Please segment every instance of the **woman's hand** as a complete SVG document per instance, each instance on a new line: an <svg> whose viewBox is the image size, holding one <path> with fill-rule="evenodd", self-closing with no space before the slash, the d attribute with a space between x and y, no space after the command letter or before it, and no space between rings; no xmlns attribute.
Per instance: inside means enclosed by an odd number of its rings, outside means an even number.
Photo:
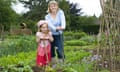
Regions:
<svg viewBox="0 0 120 72"><path fill-rule="evenodd" d="M60 27L55 28L58 30L64 30L64 28L63 28L59 26Z"/></svg>

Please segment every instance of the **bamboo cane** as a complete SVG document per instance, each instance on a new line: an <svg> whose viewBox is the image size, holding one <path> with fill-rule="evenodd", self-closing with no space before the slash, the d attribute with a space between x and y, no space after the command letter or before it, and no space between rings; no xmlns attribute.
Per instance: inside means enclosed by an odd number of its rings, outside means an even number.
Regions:
<svg viewBox="0 0 120 72"><path fill-rule="evenodd" d="M43 41L45 52L46 57L47 61L48 65L49 63L48 64L49 61L47 51L46 44L45 40L43 40Z"/></svg>
<svg viewBox="0 0 120 72"><path fill-rule="evenodd" d="M102 13L103 18L101 18L100 32L100 34L103 34L104 32L104 30L106 27L108 34L105 39L105 41L100 42L99 45L97 52L99 54L101 53L99 52L102 48L103 52L102 55L103 56L102 61L103 63L104 61L107 57L109 64L109 68L110 72L119 72L119 68L118 70L117 66L119 63L117 65L116 60L117 56L115 55L119 55L120 47L119 42L120 44L119 38L120 40L120 6L119 8L120 4L120 1L118 0L100 0L100 2L103 14ZM95 69L97 70L100 68ZM107 43L108 40L108 45Z"/></svg>

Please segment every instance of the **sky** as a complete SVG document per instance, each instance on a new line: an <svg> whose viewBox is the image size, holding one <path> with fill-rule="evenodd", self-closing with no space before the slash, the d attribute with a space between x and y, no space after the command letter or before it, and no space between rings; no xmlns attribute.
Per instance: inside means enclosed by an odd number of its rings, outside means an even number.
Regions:
<svg viewBox="0 0 120 72"><path fill-rule="evenodd" d="M100 0L69 0L69 1L74 3L78 3L80 8L82 8L82 12L84 12L84 15L92 16L95 15L98 17L100 16L102 12L100 4L100 1L99 3Z"/></svg>
<svg viewBox="0 0 120 72"><path fill-rule="evenodd" d="M98 17L101 15L102 11L101 9L99 0L69 0L70 2L77 3L80 8L82 8L82 12L84 12L83 16L84 15L91 16L96 15ZM15 6L14 3L12 7L17 13L21 14L22 13L26 13L24 12L28 11L30 10L25 8L22 6L24 5L18 2Z"/></svg>

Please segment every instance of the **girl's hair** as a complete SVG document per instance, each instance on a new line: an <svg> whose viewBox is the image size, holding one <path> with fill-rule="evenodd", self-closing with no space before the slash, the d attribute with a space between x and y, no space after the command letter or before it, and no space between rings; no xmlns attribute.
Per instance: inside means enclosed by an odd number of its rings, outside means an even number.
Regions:
<svg viewBox="0 0 120 72"><path fill-rule="evenodd" d="M57 1L53 0L48 3L48 8L47 12L50 13L51 13L50 6L52 4L56 4L58 7L57 12L59 10L59 6Z"/></svg>
<svg viewBox="0 0 120 72"><path fill-rule="evenodd" d="M38 28L38 32L41 32L41 27L45 24L47 25L47 29L48 29L46 33L47 35L49 33L48 24L46 23L43 24L41 24Z"/></svg>

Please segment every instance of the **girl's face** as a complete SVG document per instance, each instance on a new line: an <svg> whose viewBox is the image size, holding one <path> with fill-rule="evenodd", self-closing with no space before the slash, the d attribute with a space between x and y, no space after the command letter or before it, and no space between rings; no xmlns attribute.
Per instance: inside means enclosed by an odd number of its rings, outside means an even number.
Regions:
<svg viewBox="0 0 120 72"><path fill-rule="evenodd" d="M48 25L47 24L43 24L42 26L41 24L41 32L46 33L48 32Z"/></svg>
<svg viewBox="0 0 120 72"><path fill-rule="evenodd" d="M58 8L58 5L53 3L52 5L51 3L49 7L51 12L53 13L57 12Z"/></svg>

